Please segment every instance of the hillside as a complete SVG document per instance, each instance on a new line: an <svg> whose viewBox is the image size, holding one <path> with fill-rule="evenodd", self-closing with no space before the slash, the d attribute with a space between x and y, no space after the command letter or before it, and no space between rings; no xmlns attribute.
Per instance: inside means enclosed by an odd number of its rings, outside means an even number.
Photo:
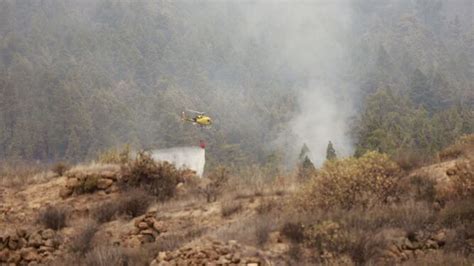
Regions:
<svg viewBox="0 0 474 266"><path fill-rule="evenodd" d="M398 166L382 155L368 154L358 159L342 159L327 163L316 171L264 179L255 172L246 178L232 175L224 169L217 169L205 179L194 178L191 172L176 171L171 165L151 163L144 154L125 165L105 164L77 165L60 176L52 174L44 180L27 185L10 185L2 188L0 211L0 262L21 264L84 265L182 265L196 264L253 265L285 265L322 263L352 265L376 263L400 263L404 265L469 265L473 263L474 239L472 233L472 207L473 169L472 142L439 154L456 156L444 161L406 172L398 172ZM360 193L352 188L339 198L340 194L351 181L363 188L374 173L385 176L384 188L365 187ZM396 193L388 192L387 181L396 178ZM379 200L380 193L389 193L388 201ZM357 169L359 162L364 174L358 180ZM350 208L345 205L348 196L352 196ZM351 167L353 173L344 174L345 167ZM324 208L326 202L332 202L330 210ZM320 181L326 187L314 187ZM332 179L324 178L333 171ZM172 182L171 191L167 182Z"/></svg>

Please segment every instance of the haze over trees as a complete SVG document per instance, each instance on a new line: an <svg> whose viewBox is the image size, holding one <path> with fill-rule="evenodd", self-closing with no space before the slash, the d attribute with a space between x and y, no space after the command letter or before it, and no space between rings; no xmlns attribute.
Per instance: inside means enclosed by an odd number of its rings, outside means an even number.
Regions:
<svg viewBox="0 0 474 266"><path fill-rule="evenodd" d="M7 0L0 3L0 158L49 161L66 159L72 161L88 159L105 149L129 143L135 148L156 148L198 144L199 138L208 141L209 160L238 164L267 162L277 153L285 153L290 158L296 158L303 142L307 142L316 162L325 157L325 146L333 133L338 132L333 142L339 155L361 154L370 149L394 155L407 150L431 154L453 142L458 136L474 132L474 95L472 2L468 1L371 1L354 0L343 4L257 3L187 1L183 2L143 1L126 3L113 1L19 1ZM207 131L180 123L179 116L185 107L205 111L214 117L215 126ZM289 9L299 14L277 16L270 11ZM323 19L310 13L326 9L332 11ZM329 96L328 106L315 100ZM304 103L305 91L313 92ZM297 18L303 10L308 10L301 20ZM354 108L338 108L347 103ZM327 29L328 34L320 35L321 29ZM332 84L323 89L322 83Z"/></svg>

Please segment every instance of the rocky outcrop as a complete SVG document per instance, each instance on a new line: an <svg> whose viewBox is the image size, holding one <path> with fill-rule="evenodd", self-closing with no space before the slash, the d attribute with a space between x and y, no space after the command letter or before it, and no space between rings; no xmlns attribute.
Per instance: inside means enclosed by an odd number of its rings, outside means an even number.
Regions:
<svg viewBox="0 0 474 266"><path fill-rule="evenodd" d="M135 247L139 246L143 244L155 242L159 235L167 231L164 222L156 219L156 212L149 212L143 216L138 218L134 222L134 228L126 235L122 237L123 246L128 247Z"/></svg>
<svg viewBox="0 0 474 266"><path fill-rule="evenodd" d="M116 183L120 178L121 174L120 166L116 165L91 165L87 166L77 167L72 169L65 173L67 180L65 186L60 190L60 195L63 199L75 194L91 193L97 191L103 191L107 194L118 190Z"/></svg>
<svg viewBox="0 0 474 266"><path fill-rule="evenodd" d="M158 256L149 264L155 266L160 265L265 265L265 261L263 259L256 256L252 256L246 255L247 253L244 247L232 240L225 243L218 241L207 241L201 244L190 247L184 247L174 251L163 252L159 252Z"/></svg>
<svg viewBox="0 0 474 266"><path fill-rule="evenodd" d="M6 263L10 263L18 265L24 265L36 263L47 263L52 261L54 257L61 253L62 246L61 243L61 238L54 230L50 229L41 230L30 232L19 228L15 233L7 235L0 236L0 264Z"/></svg>
<svg viewBox="0 0 474 266"><path fill-rule="evenodd" d="M381 237L385 238L384 245L379 250L375 256L375 261L381 262L395 262L399 263L414 258L425 255L430 252L437 250L444 246L447 238L447 234L445 230L441 230L433 233L418 232L408 236L404 233L400 234L393 234L389 233Z"/></svg>

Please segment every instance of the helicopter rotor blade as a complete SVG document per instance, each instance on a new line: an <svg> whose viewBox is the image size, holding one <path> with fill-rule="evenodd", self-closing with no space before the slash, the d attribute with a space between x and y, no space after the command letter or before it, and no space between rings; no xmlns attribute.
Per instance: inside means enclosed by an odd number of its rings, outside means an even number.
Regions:
<svg viewBox="0 0 474 266"><path fill-rule="evenodd" d="M195 111L196 110L185 109L189 112L194 113L202 115L206 113L203 112Z"/></svg>

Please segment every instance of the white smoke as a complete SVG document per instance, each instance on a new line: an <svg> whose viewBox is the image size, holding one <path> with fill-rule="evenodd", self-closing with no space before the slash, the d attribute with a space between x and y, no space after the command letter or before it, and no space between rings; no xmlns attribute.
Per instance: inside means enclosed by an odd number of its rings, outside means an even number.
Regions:
<svg viewBox="0 0 474 266"><path fill-rule="evenodd" d="M202 177L204 169L205 163L205 149L198 147L177 147L173 148L152 150L152 158L157 161L166 161L173 164L178 168L187 168L195 171L197 176Z"/></svg>
<svg viewBox="0 0 474 266"><path fill-rule="evenodd" d="M327 146L329 141L333 143L339 157L349 155L353 152L353 145L348 133L350 117L354 115L353 100L356 93L350 75L351 71L350 67L349 52L351 48L351 8L350 1L334 1L317 0L309 1L280 2L276 1L257 1L249 5L244 30L249 34L251 39L260 41L271 40L269 50L273 56L275 62L284 62L284 66L288 68L298 82L295 88L289 88L297 91L299 112L290 124L290 129L282 133L275 143L285 143L289 162L294 161L302 146L305 142L311 151L311 160L319 166L325 159Z"/></svg>

